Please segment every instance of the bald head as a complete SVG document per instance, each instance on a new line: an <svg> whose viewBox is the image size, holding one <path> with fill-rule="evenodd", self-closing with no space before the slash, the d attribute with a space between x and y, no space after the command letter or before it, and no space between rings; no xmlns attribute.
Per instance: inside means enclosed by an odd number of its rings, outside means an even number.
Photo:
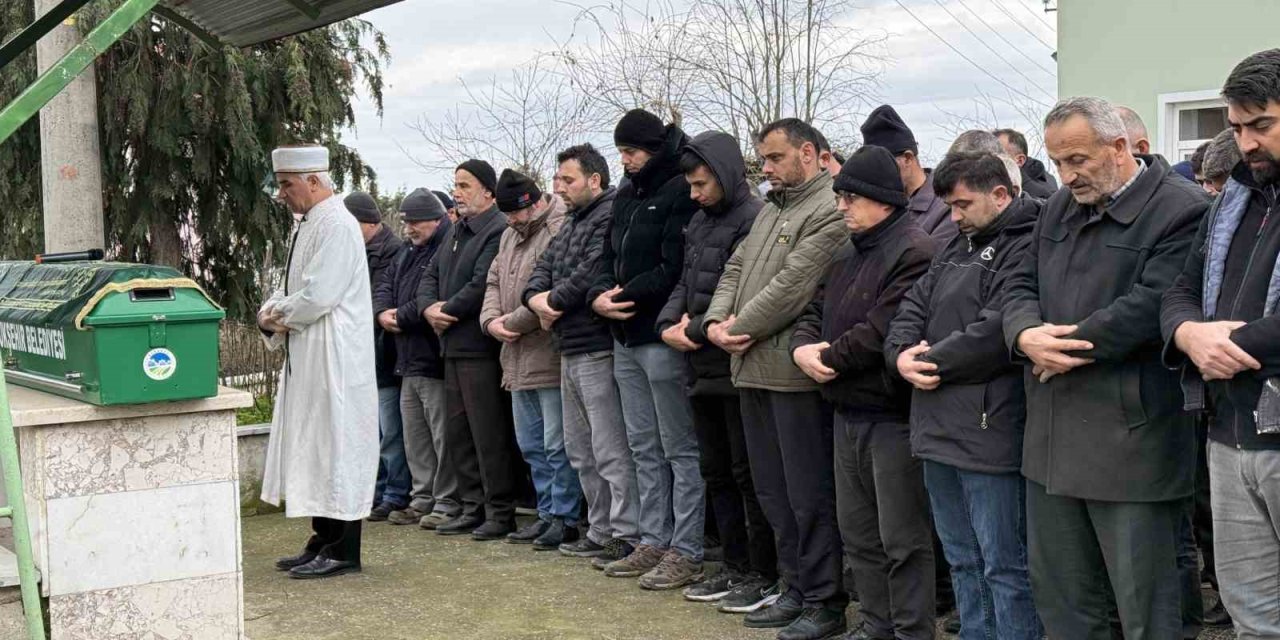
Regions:
<svg viewBox="0 0 1280 640"><path fill-rule="evenodd" d="M1130 108L1122 105L1114 107L1116 112L1120 117L1125 128L1131 151L1135 154L1150 154L1150 144L1149 135L1145 124L1137 112Z"/></svg>

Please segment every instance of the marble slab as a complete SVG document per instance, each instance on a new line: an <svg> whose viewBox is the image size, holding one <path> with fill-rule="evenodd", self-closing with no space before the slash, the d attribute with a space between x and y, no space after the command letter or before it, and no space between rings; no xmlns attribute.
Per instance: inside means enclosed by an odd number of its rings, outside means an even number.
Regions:
<svg viewBox="0 0 1280 640"><path fill-rule="evenodd" d="M249 393L221 386L217 396L205 399L145 404L102 407L8 383L7 387L15 427L43 426L107 420L115 420L160 415L171 415L220 411L229 411L252 406L253 400Z"/></svg>
<svg viewBox="0 0 1280 640"><path fill-rule="evenodd" d="M49 602L51 640L240 640L242 632L240 593L240 578L238 574L220 575L100 590L52 597Z"/></svg>
<svg viewBox="0 0 1280 640"><path fill-rule="evenodd" d="M45 498L58 498L232 480L237 476L234 417L227 412L186 415L169 415L76 424L40 429L37 437L43 439L40 450Z"/></svg>
<svg viewBox="0 0 1280 640"><path fill-rule="evenodd" d="M50 596L237 572L240 566L238 492L234 481L52 499L46 505L47 565L43 570Z"/></svg>

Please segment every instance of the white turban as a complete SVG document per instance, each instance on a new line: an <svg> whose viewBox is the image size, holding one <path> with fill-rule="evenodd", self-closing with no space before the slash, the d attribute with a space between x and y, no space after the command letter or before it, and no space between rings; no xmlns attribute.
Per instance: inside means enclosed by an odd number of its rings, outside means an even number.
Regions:
<svg viewBox="0 0 1280 640"><path fill-rule="evenodd" d="M320 146L301 146L297 147L284 147L273 150L272 157L274 172L279 173L293 173L297 174L326 172L330 169L328 148Z"/></svg>

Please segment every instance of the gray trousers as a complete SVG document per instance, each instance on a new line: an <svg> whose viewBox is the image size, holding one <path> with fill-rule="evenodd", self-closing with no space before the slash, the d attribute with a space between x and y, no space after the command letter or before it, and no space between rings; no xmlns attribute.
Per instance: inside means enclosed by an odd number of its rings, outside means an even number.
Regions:
<svg viewBox="0 0 1280 640"><path fill-rule="evenodd" d="M705 512L705 485L701 474L699 449L687 392L688 365L683 355L661 342L630 347L614 342L614 373L619 391L628 441L635 465L640 501L640 530L642 543L662 549L670 548L695 561L702 561Z"/></svg>
<svg viewBox="0 0 1280 640"><path fill-rule="evenodd" d="M1047 494L1045 487L1027 479L1026 486L1029 568L1034 599L1048 637L1066 640L1112 640L1111 617L1117 609L1125 640L1176 640L1181 638L1181 585L1177 563L1179 528L1185 501L1147 502L1107 502Z"/></svg>
<svg viewBox="0 0 1280 640"><path fill-rule="evenodd" d="M443 462L447 459L444 453L444 380L424 377L407 377L402 380L401 407L406 457L412 478L412 490L410 496L410 506L421 511L434 511L453 516L461 512L457 497L458 485L456 470Z"/></svg>
<svg viewBox="0 0 1280 640"><path fill-rule="evenodd" d="M588 508L587 518L590 525L587 536L599 545L616 538L635 544L639 542L638 520L640 507L636 481L636 471L628 444L618 393L613 374L613 355L611 350L561 356L561 385L565 449L573 468L577 471Z"/></svg>
<svg viewBox="0 0 1280 640"><path fill-rule="evenodd" d="M1223 603L1233 619L1237 638L1244 640L1280 637L1280 450L1238 450L1210 440L1208 450L1216 571Z"/></svg>

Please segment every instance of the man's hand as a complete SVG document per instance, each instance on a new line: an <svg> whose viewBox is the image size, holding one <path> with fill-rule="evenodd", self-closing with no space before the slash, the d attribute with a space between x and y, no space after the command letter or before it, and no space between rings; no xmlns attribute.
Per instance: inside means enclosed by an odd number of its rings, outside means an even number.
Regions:
<svg viewBox="0 0 1280 640"><path fill-rule="evenodd" d="M427 321L433 328L437 334L441 334L452 326L459 319L444 312L443 309L445 302L441 301L433 304L424 311L424 316Z"/></svg>
<svg viewBox="0 0 1280 640"><path fill-rule="evenodd" d="M379 325L388 332L393 333L400 333L401 331L398 325L397 317L395 309L387 309L380 313L377 318Z"/></svg>
<svg viewBox="0 0 1280 640"><path fill-rule="evenodd" d="M941 383L941 378L935 374L938 368L936 364L916 359L931 350L926 340L921 342L917 345L903 351L899 354L896 364L899 374L917 389L928 391L936 389Z"/></svg>
<svg viewBox="0 0 1280 640"><path fill-rule="evenodd" d="M672 348L682 352L694 351L702 347L702 345L689 339L685 333L691 321L687 313L682 316L681 321L662 332L661 337L664 342Z"/></svg>
<svg viewBox="0 0 1280 640"><path fill-rule="evenodd" d="M509 316L505 315L491 321L487 326L487 330L491 336L505 343L512 343L520 339L521 334L505 329L505 320Z"/></svg>
<svg viewBox="0 0 1280 640"><path fill-rule="evenodd" d="M1247 324L1239 321L1217 321L1215 322L1184 322L1176 328L1174 336L1176 346L1188 356L1197 367L1205 381L1230 379L1248 369L1257 370L1261 368L1261 363L1251 356L1230 339L1231 332Z"/></svg>
<svg viewBox="0 0 1280 640"><path fill-rule="evenodd" d="M821 360L821 353L831 345L826 342L801 346L793 351L793 361L802 371L812 379L820 383L825 383L835 379L838 375L836 371L823 364Z"/></svg>
<svg viewBox="0 0 1280 640"><path fill-rule="evenodd" d="M729 353L739 355L743 354L754 345L755 340L748 335L729 335L736 321L736 316L731 315L726 320L710 324L708 328L708 339L714 344Z"/></svg>
<svg viewBox="0 0 1280 640"><path fill-rule="evenodd" d="M276 334L287 333L291 330L282 323L283 313L271 308L260 310L258 314L258 323L261 328Z"/></svg>
<svg viewBox="0 0 1280 640"><path fill-rule="evenodd" d="M1067 355L1071 351L1086 351L1093 348L1093 344L1086 341L1066 338L1077 330L1076 325L1063 325L1046 324L1023 331L1017 338L1017 348L1037 366L1044 371L1055 375L1067 373L1075 368L1092 363L1094 360ZM1047 378L1040 374L1044 383Z"/></svg>
<svg viewBox="0 0 1280 640"><path fill-rule="evenodd" d="M541 329L549 331L553 325L563 314L563 311L558 311L550 307L549 300L550 291L537 294L529 299L529 306L539 317Z"/></svg>
<svg viewBox="0 0 1280 640"><path fill-rule="evenodd" d="M635 315L635 311L627 311L636 305L633 301L621 302L614 302L614 298L623 292L620 285L599 295L592 303L592 308L599 316L615 320L626 320Z"/></svg>

